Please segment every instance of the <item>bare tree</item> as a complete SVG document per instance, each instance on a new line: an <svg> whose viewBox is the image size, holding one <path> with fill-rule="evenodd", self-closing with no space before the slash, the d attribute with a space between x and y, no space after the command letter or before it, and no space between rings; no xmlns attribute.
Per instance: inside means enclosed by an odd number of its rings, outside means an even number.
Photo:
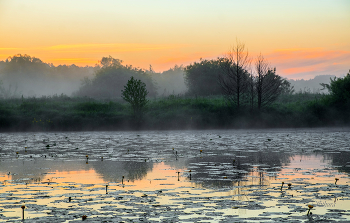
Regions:
<svg viewBox="0 0 350 223"><path fill-rule="evenodd" d="M262 99L264 88L264 82L266 81L265 78L269 71L269 67L267 62L265 61L264 57L260 54L256 59L255 63L256 75L255 81L257 97L258 101L257 100L258 105L258 109L261 109Z"/></svg>
<svg viewBox="0 0 350 223"><path fill-rule="evenodd" d="M256 73L255 82L255 86L257 98L257 105L259 110L275 101L282 92L283 90L282 83L283 85L283 79L278 75L276 75L276 68L272 69L270 68L268 63L262 55L261 54L256 58L255 65Z"/></svg>
<svg viewBox="0 0 350 223"><path fill-rule="evenodd" d="M222 67L222 71L218 78L218 81L221 87L222 91L226 98L231 104L236 105L238 109L240 106L243 94L247 91L249 74L248 72L251 62L248 52L245 48L245 44L242 43L237 40L236 45L234 45L225 57L224 63L220 66Z"/></svg>

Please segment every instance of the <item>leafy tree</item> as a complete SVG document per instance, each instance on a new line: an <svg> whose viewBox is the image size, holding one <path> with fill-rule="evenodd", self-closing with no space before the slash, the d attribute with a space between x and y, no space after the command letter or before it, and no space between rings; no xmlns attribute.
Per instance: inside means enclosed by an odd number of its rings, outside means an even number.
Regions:
<svg viewBox="0 0 350 223"><path fill-rule="evenodd" d="M123 61L118 59L112 58L114 57L108 56L110 57L104 57L98 62L100 63L96 65L103 68L108 67L121 67Z"/></svg>
<svg viewBox="0 0 350 223"><path fill-rule="evenodd" d="M290 82L286 79L282 79L282 83L281 86L282 90L281 94L288 95L292 95L295 91L294 86L292 86L291 82Z"/></svg>
<svg viewBox="0 0 350 223"><path fill-rule="evenodd" d="M121 60L110 57L103 57L98 66L101 67L96 71L95 75L92 79L86 78L82 81L82 84L78 92L76 92L76 96L86 96L94 98L117 98L121 97L121 91L128 80L132 77L139 79L147 85L147 89L149 93L149 96L156 96L156 89L151 76L141 69L135 68L131 66L127 65L125 66L121 64L122 62Z"/></svg>
<svg viewBox="0 0 350 223"><path fill-rule="evenodd" d="M194 64L188 65L185 69L185 83L188 88L188 93L191 95L199 95L203 96L210 95L217 95L221 94L221 89L219 84L217 80L219 75L222 71L221 64L225 60L222 58L218 58L215 60L200 60L200 62L195 62Z"/></svg>
<svg viewBox="0 0 350 223"><path fill-rule="evenodd" d="M142 117L143 111L148 101L146 98L148 92L146 88L146 84L141 81L142 80L137 80L132 76L131 78L124 87L124 90L122 90L122 98L129 103L130 103L133 110L134 115L137 119L138 120Z"/></svg>
<svg viewBox="0 0 350 223"><path fill-rule="evenodd" d="M320 84L320 85L329 90L332 101L335 105L337 107L341 109L350 109L350 69L349 72L344 78L338 78L334 77L334 79L330 78L330 84L323 84L325 83Z"/></svg>

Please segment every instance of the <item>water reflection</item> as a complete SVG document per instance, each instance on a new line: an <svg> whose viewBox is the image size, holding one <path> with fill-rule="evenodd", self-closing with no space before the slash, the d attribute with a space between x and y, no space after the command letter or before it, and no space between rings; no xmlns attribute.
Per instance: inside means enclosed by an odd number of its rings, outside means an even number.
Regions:
<svg viewBox="0 0 350 223"><path fill-rule="evenodd" d="M253 178L255 183L261 186L268 185L270 180L274 180L278 174L284 174L283 168L287 167L296 160L300 160L299 167L296 167L294 174L301 168L324 168L325 164L331 166L341 172L349 173L350 167L349 162L350 152L342 152L322 153L318 152L313 154L295 155L288 153L268 151L263 151L254 152L250 151L248 152L237 152L236 154L211 156L202 154L202 156L188 159L184 158L166 163L166 168L174 170L176 174L180 170L179 174L182 178L199 186L211 188L214 187L222 187L238 185L247 185L247 182ZM0 173L2 176L2 180L31 183L50 180L55 174L62 178L67 178L71 174L83 173L88 176L85 181L86 184L93 178L100 178L98 182L103 183L120 182L124 175L126 181L139 181L147 178L147 174L157 175L161 178L166 178L166 176L162 176L153 169L155 163L151 162L117 161L105 160L85 162L81 160L74 161L56 160L47 160L43 158L37 158L27 161L18 159L14 159L0 162ZM300 163L306 157L314 157L314 160L304 163ZM316 160L324 162L324 166L315 166Z"/></svg>
<svg viewBox="0 0 350 223"><path fill-rule="evenodd" d="M331 160L332 163L331 163L335 168L341 172L350 173L350 152L345 151L339 152L335 151L333 152L329 152L324 154L325 158L329 160Z"/></svg>
<svg viewBox="0 0 350 223"><path fill-rule="evenodd" d="M0 150L0 207L3 211L0 215L2 219L15 221L19 219L21 213L16 211L17 206L25 202L30 216L38 221L45 221L59 219L72 220L82 212L97 221L125 221L130 219L148 221L165 221L174 222L183 220L190 221L225 221L230 220L240 222L243 218L249 221L265 221L277 218L285 220L292 218L304 220L305 205L314 204L314 216L321 216L325 219L349 218L344 213L350 209L349 170L350 154L347 142L350 137L348 132L324 132L311 130L307 132L275 131L265 133L254 131L219 131L212 134L205 132L173 132L169 134L156 132L134 133L118 133L110 136L100 133L75 133L63 135L43 134L34 138L19 134L6 135L0 140L5 141ZM27 153L23 150L16 154L17 149L25 146L29 144ZM50 149L43 147L44 141L53 145ZM324 213L333 212L342 209L337 216ZM68 202L68 197L72 197L72 203ZM42 210L50 210L49 215ZM85 155L89 155L88 163ZM289 189L287 183L292 185ZM106 189L108 183L108 195Z"/></svg>
<svg viewBox="0 0 350 223"><path fill-rule="evenodd" d="M293 155L289 153L266 151L258 151L242 152L240 151L229 155L228 154L219 156L205 156L186 160L187 165L187 169L191 170L192 174L191 178L195 182L203 186L215 186L219 187L232 185L232 181L237 182L246 181L246 176L256 172L260 181L259 184L263 186L265 175L275 176L279 170L280 171L283 165L288 165L290 159Z"/></svg>
<svg viewBox="0 0 350 223"><path fill-rule="evenodd" d="M68 178L70 179L69 175L78 175L84 174L89 176L85 179L85 183L97 182L91 179L92 175L97 175L92 178L101 178L98 182L119 182L124 175L126 179L131 181L140 180L146 176L148 172L152 171L153 163L148 163L120 161L91 161L87 163L80 160L74 161L54 160L34 159L29 161L20 160L4 161L0 162L0 173L5 180L10 180L16 182L24 182L29 183L45 181L48 179L52 181L52 177Z"/></svg>
<svg viewBox="0 0 350 223"><path fill-rule="evenodd" d="M128 180L132 181L144 179L147 174L147 173L152 171L153 167L153 163L149 162L143 162L121 161L112 161L104 160L106 161L95 162L91 162L91 164L95 171L102 177L105 182L119 182L122 178L123 176Z"/></svg>

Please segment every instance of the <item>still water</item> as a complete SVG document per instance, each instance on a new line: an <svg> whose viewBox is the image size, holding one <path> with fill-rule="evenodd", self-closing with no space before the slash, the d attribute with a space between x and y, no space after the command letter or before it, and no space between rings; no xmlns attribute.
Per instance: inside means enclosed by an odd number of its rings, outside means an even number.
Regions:
<svg viewBox="0 0 350 223"><path fill-rule="evenodd" d="M87 215L87 221L144 222L261 222L291 221L295 222L320 221L350 221L350 128L339 128L335 129L291 129L255 130L166 131L112 132L18 133L0 133L0 217L2 221L17 222L23 218L21 206L25 204L24 217L26 222L60 222L81 221L83 215ZM307 215L308 205L312 205L311 214Z"/></svg>

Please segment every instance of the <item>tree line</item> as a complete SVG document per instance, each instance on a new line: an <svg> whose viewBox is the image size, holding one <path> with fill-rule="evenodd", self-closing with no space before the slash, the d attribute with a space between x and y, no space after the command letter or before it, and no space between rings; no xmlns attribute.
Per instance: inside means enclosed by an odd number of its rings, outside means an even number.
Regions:
<svg viewBox="0 0 350 223"><path fill-rule="evenodd" d="M261 109L270 105L282 94L290 94L294 91L292 86L287 80L276 74L276 68L273 68L261 54L255 58L251 58L243 43L237 41L237 44L223 57L212 60L201 60L190 65L185 68L185 81L191 95L223 95L230 107L234 107L238 109L241 107L248 107L252 109L256 108Z"/></svg>

